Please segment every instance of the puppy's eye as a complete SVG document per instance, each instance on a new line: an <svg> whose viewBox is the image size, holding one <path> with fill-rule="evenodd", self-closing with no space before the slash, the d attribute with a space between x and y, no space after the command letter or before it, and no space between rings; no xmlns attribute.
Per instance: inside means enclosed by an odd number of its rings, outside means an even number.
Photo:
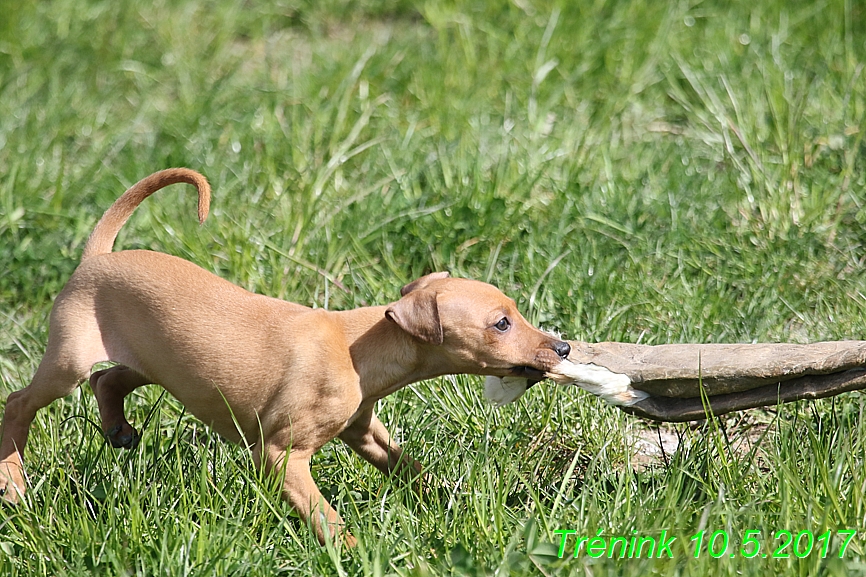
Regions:
<svg viewBox="0 0 866 577"><path fill-rule="evenodd" d="M510 328L511 324L507 317L504 317L498 321L493 327L501 332L505 332Z"/></svg>

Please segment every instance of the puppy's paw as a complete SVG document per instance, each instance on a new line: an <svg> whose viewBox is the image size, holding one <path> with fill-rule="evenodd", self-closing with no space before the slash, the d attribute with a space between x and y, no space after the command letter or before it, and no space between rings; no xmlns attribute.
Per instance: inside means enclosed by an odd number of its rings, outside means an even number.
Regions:
<svg viewBox="0 0 866 577"><path fill-rule="evenodd" d="M23 474L23 469L20 462L7 460L0 462L0 499L12 504L17 504L23 499L26 489L26 481Z"/></svg>
<svg viewBox="0 0 866 577"><path fill-rule="evenodd" d="M106 437L114 448L133 449L137 446L141 438L138 432L131 426L127 423L123 423L115 426L105 433Z"/></svg>
<svg viewBox="0 0 866 577"><path fill-rule="evenodd" d="M492 404L497 407L501 407L514 401L523 395L526 391L528 387L528 379L520 377L513 377L507 376L502 378L493 376L487 376L485 380L484 393L485 398Z"/></svg>

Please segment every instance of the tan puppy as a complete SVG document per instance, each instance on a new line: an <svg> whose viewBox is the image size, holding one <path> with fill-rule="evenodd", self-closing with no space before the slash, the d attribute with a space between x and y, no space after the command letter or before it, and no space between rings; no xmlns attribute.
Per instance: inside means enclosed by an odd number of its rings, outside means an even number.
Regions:
<svg viewBox="0 0 866 577"><path fill-rule="evenodd" d="M137 205L158 189L181 181L198 187L200 222L207 217L210 189L204 177L189 169L170 169L153 174L127 190L103 216L85 246L80 265L56 299L51 315L47 350L29 387L8 395L0 445L0 492L12 503L24 495L26 485L22 459L29 429L37 410L66 395L88 377L95 362L112 361L120 365L91 375L104 430L114 446L133 447L139 438L124 416L123 398L136 388L149 383L161 384L192 413L227 439L250 445L256 464L274 472L284 471L283 495L311 524L321 542L340 531L341 518L322 497L310 474L310 457L327 442L338 437L381 471L414 477L421 465L404 454L372 411L377 400L413 382L445 374L466 373L539 379L569 354L569 345L532 327L519 313L514 302L491 285L434 272L402 288L402 298L389 305L337 312L311 308L247 292L181 258L143 250L111 252L116 235Z"/></svg>

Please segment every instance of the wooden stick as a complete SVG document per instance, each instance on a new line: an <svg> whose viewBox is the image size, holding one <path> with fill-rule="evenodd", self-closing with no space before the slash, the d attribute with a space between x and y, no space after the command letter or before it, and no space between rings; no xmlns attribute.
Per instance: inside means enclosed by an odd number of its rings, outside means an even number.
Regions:
<svg viewBox="0 0 866 577"><path fill-rule="evenodd" d="M762 386L745 391L700 398L678 398L658 396L651 396L631 406L619 407L628 413L657 421L680 422L706 419L709 414L720 415L734 411L766 406L771 406L800 400L825 398L847 392L866 388L866 369L858 368L838 373L819 375L809 375L775 384Z"/></svg>

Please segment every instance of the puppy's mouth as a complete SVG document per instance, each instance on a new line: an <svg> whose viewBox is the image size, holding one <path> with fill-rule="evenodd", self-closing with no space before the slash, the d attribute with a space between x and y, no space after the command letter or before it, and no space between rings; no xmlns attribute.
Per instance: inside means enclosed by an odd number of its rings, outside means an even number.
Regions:
<svg viewBox="0 0 866 577"><path fill-rule="evenodd" d="M545 371L542 371L529 366L519 366L509 369L510 376L525 378L529 381L527 386L531 386L544 379Z"/></svg>
<svg viewBox="0 0 866 577"><path fill-rule="evenodd" d="M509 376L527 379L528 384L527 388L545 379L545 376L551 367L555 366L568 356L571 347L565 341L558 341L549 348L541 348L536 351L536 355L532 365L523 365L513 366L509 371ZM535 367L542 367L541 369Z"/></svg>

